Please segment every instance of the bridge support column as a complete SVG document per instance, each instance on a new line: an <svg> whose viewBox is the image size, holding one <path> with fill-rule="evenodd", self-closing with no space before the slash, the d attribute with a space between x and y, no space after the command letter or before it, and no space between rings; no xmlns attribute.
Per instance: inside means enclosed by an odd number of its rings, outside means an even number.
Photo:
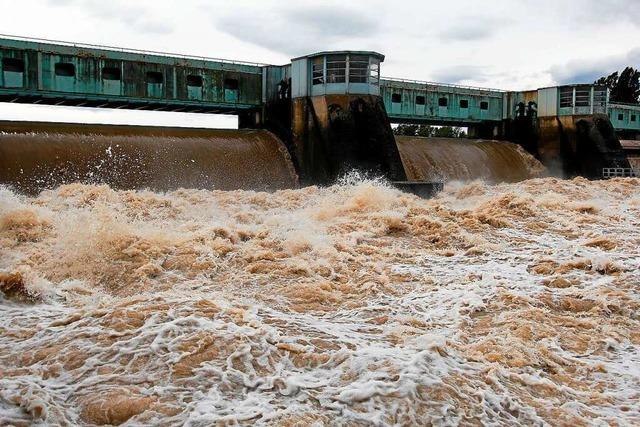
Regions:
<svg viewBox="0 0 640 427"><path fill-rule="evenodd" d="M499 124L487 123L480 123L482 124L473 125L468 127L468 134L469 138L482 139L494 139L499 138L501 134L501 130Z"/></svg>
<svg viewBox="0 0 640 427"><path fill-rule="evenodd" d="M301 181L312 182L331 183L341 175L355 168L377 175L383 175L393 181L406 181L406 176L382 99L378 96L368 95L327 95L323 96L294 98L293 103L293 117L292 128L294 145L302 176Z"/></svg>
<svg viewBox="0 0 640 427"><path fill-rule="evenodd" d="M238 126L240 129L251 128L255 129L256 128L261 128L263 123L263 116L262 111L258 110L250 110L252 111L241 112L238 116Z"/></svg>

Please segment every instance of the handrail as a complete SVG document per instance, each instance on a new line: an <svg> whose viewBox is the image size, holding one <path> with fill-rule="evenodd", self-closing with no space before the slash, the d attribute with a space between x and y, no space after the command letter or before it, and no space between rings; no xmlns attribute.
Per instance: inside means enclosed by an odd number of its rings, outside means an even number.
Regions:
<svg viewBox="0 0 640 427"><path fill-rule="evenodd" d="M609 106L614 106L618 105L624 107L631 107L635 108L640 109L640 104L636 104L619 102L615 102L609 101Z"/></svg>
<svg viewBox="0 0 640 427"><path fill-rule="evenodd" d="M271 64L267 64L245 61L240 61L202 56L178 54L165 52L126 48L113 46L71 42L58 40L2 34L0 34L0 38L10 39L20 41L37 42L57 44L65 46L84 48L93 48L109 50L125 53L147 54L184 59L190 59L204 61L212 61L238 65L245 65L263 67Z"/></svg>
<svg viewBox="0 0 640 427"><path fill-rule="evenodd" d="M509 91L500 89L480 87L447 83L443 83L428 81L417 80L400 78L388 77L381 77L381 80L387 80L392 82L413 83L426 85L431 86L437 86L457 88L474 90L478 90L494 92L505 93Z"/></svg>

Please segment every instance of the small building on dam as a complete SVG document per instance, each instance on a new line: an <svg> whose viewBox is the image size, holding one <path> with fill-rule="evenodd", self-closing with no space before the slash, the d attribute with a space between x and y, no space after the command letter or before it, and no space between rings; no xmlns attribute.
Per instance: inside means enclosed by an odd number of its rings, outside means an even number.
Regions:
<svg viewBox="0 0 640 427"><path fill-rule="evenodd" d="M14 37L0 39L0 101L6 102L179 112L236 114L241 128L269 130L285 144L302 182L328 182L346 170L355 167L383 173L394 181L407 181L390 123L409 123L468 127L470 137L513 141L519 144L545 164L562 171L565 176L601 177L604 170L631 168L624 148L636 145L619 143L640 139L640 106L612 103L606 87L587 84L566 85L518 92L469 86L382 77L380 69L385 55L368 51L339 51L321 52L292 59L290 64L274 65Z"/></svg>

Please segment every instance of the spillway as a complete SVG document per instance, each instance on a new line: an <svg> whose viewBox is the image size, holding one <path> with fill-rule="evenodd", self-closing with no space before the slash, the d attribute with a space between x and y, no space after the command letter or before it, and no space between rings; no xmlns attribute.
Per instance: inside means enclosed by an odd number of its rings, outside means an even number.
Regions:
<svg viewBox="0 0 640 427"><path fill-rule="evenodd" d="M396 142L408 179L412 181L446 181L482 179L488 182L516 182L535 177L541 176L544 172L544 168L541 163L517 144L507 142L490 140L474 140L447 138L429 138L406 136L396 136Z"/></svg>
<svg viewBox="0 0 640 427"><path fill-rule="evenodd" d="M223 190L240 189L265 191L297 187L297 175L286 148L276 136L265 130L209 130L165 129L161 131L101 126L86 127L55 125L32 125L22 127L15 125L0 132L0 184L6 184L24 193L35 194L42 190L73 182L96 184L107 184L114 189L150 189L156 191L168 191L180 188L213 189ZM33 133L22 129L37 129Z"/></svg>

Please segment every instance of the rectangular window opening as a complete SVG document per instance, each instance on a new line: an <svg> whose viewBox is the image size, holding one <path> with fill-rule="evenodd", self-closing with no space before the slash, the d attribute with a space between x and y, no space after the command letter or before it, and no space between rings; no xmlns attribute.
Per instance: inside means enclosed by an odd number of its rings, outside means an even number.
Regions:
<svg viewBox="0 0 640 427"><path fill-rule="evenodd" d="M186 80L187 86L194 87L202 87L203 85L203 80L202 76L196 75L188 75Z"/></svg>
<svg viewBox="0 0 640 427"><path fill-rule="evenodd" d="M71 63L56 63L54 69L55 67L55 75L59 76L70 77L74 77L75 75L75 65Z"/></svg>
<svg viewBox="0 0 640 427"><path fill-rule="evenodd" d="M150 84L163 84L163 73L154 71L150 71L146 73L146 82Z"/></svg>
<svg viewBox="0 0 640 427"><path fill-rule="evenodd" d="M416 105L424 105L426 104L426 100L425 96L419 96L421 95L417 96L416 97Z"/></svg>
<svg viewBox="0 0 640 427"><path fill-rule="evenodd" d="M590 85L585 87L576 87L575 103L577 107L587 107L591 105L591 89Z"/></svg>
<svg viewBox="0 0 640 427"><path fill-rule="evenodd" d="M324 84L325 79L324 78L324 57L320 56L313 59L312 70L312 84L317 85Z"/></svg>
<svg viewBox="0 0 640 427"><path fill-rule="evenodd" d="M369 62L369 56L365 55L349 55L349 82L354 83L367 83L367 78Z"/></svg>
<svg viewBox="0 0 640 427"><path fill-rule="evenodd" d="M328 55L326 65L327 83L346 83L346 55Z"/></svg>
<svg viewBox="0 0 640 427"><path fill-rule="evenodd" d="M3 72L15 72L24 73L24 62L22 59L14 58L3 58L2 62Z"/></svg>
<svg viewBox="0 0 640 427"><path fill-rule="evenodd" d="M442 97L438 99L438 103L439 107L447 107L448 105L448 99L446 97Z"/></svg>
<svg viewBox="0 0 640 427"><path fill-rule="evenodd" d="M564 108L573 107L573 87L567 87L565 88L561 88L560 91L560 108Z"/></svg>
<svg viewBox="0 0 640 427"><path fill-rule="evenodd" d="M468 109L469 105L469 101L467 100L460 100L460 108L463 109Z"/></svg>
<svg viewBox="0 0 640 427"><path fill-rule="evenodd" d="M224 80L224 89L227 90L238 90L239 88L239 82L237 79L233 79L229 78Z"/></svg>
<svg viewBox="0 0 640 427"><path fill-rule="evenodd" d="M631 115L631 122L635 122L637 118L637 116L635 115Z"/></svg>
<svg viewBox="0 0 640 427"><path fill-rule="evenodd" d="M487 101L484 101L480 102L480 109L483 110L488 110L489 108L489 103Z"/></svg>
<svg viewBox="0 0 640 427"><path fill-rule="evenodd" d="M117 81L121 80L121 72L120 68L112 67L104 67L102 70L102 79L105 80L110 80Z"/></svg>
<svg viewBox="0 0 640 427"><path fill-rule="evenodd" d="M392 103L400 103L402 102L402 98L401 94L395 93L393 93L392 96Z"/></svg>
<svg viewBox="0 0 640 427"><path fill-rule="evenodd" d="M374 85L378 85L379 83L380 71L380 63L379 59L375 58L371 58L371 60L369 68L369 83Z"/></svg>
<svg viewBox="0 0 640 427"><path fill-rule="evenodd" d="M618 119L619 121L623 121L624 119L624 114L620 113L622 114L618 114Z"/></svg>

